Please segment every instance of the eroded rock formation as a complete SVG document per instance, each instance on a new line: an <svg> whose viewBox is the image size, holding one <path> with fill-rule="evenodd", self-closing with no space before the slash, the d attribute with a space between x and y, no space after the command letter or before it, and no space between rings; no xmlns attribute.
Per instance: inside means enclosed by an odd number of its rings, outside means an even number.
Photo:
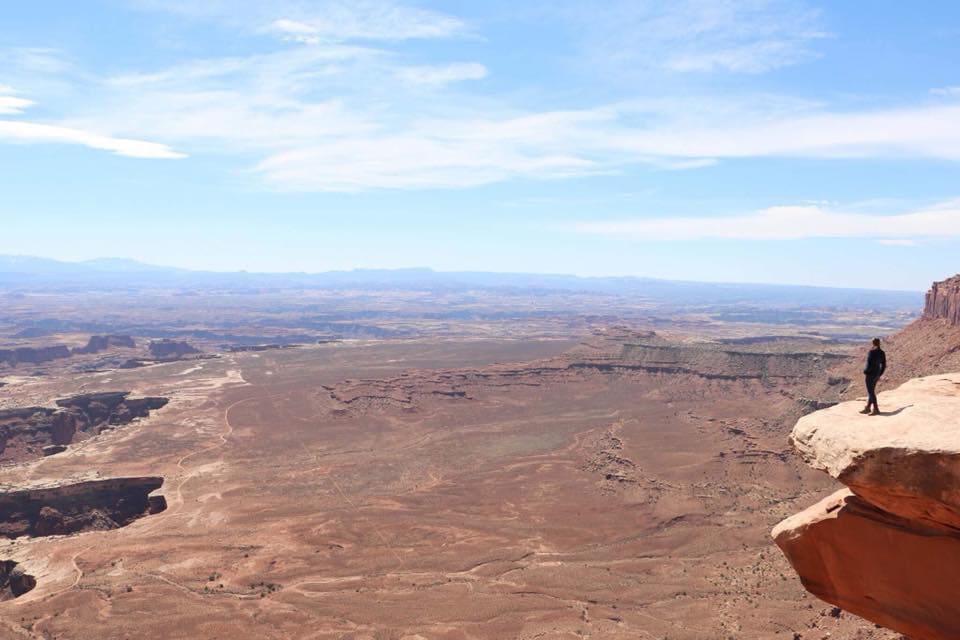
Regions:
<svg viewBox="0 0 960 640"><path fill-rule="evenodd" d="M107 530L124 526L139 518L164 511L167 504L163 496L150 494L162 486L165 479L158 477L133 477L89 481L66 485L14 490L0 494L0 537L10 538L64 535L90 530Z"/></svg>
<svg viewBox="0 0 960 640"><path fill-rule="evenodd" d="M378 410L390 407L413 412L424 398L445 398L458 401L469 401L478 387L519 386L537 387L550 383L576 380L590 376L676 376L709 384L749 384L772 388L782 384L785 394L800 392L795 398L798 414L835 403L848 380L827 375L829 369L850 358L846 354L815 350L812 345L797 341L772 349L767 345L750 345L736 346L711 342L687 343L669 341L651 332L630 332L626 330L599 331L593 338L566 356L520 364L500 364L474 368L407 371L396 377L376 380L348 380L322 387L341 414Z"/></svg>
<svg viewBox="0 0 960 640"><path fill-rule="evenodd" d="M918 378L880 396L881 417L858 414L861 402L849 402L806 416L795 427L790 440L807 463L830 474L848 487L778 524L772 535L799 575L805 587L819 598L917 640L952 640L960 637L960 615L957 608L956 576L960 574L960 372Z"/></svg>
<svg viewBox="0 0 960 640"><path fill-rule="evenodd" d="M45 347L20 347L4 349L0 349L0 364L6 364L12 366L16 366L20 364L39 364L62 358L69 358L71 354L69 348L63 345L56 345Z"/></svg>
<svg viewBox="0 0 960 640"><path fill-rule="evenodd" d="M48 455L59 451L47 447L67 445L116 426L126 424L135 419L148 416L151 411L167 405L168 399L161 397L129 398L129 392L119 391L78 395L56 401L57 407L30 407L0 410L0 461L15 461Z"/></svg>
<svg viewBox="0 0 960 640"><path fill-rule="evenodd" d="M94 335L89 338L87 345L73 349L73 353L80 354L95 354L113 347L126 348L135 348L136 344L131 336L123 335Z"/></svg>
<svg viewBox="0 0 960 640"><path fill-rule="evenodd" d="M923 317L929 319L942 319L954 326L960 326L960 274L946 280L934 283L926 295L926 302Z"/></svg>
<svg viewBox="0 0 960 640"><path fill-rule="evenodd" d="M19 597L32 590L36 585L36 581L34 577L28 574L15 562L11 560L0 560L0 602Z"/></svg>
<svg viewBox="0 0 960 640"><path fill-rule="evenodd" d="M186 355L198 354L200 351L185 341L165 340L159 340L151 341L149 345L149 350L152 357L161 360L172 360L181 358Z"/></svg>

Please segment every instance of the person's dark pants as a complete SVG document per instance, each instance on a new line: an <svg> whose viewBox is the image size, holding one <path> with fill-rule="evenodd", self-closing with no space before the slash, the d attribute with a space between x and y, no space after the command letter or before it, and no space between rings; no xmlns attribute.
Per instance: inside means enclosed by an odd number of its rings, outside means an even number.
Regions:
<svg viewBox="0 0 960 640"><path fill-rule="evenodd" d="M880 376L876 375L866 375L865 378L866 386L868 394L868 401L867 406L868 410L872 406L874 410L879 412L878 403L877 405L876 387Z"/></svg>

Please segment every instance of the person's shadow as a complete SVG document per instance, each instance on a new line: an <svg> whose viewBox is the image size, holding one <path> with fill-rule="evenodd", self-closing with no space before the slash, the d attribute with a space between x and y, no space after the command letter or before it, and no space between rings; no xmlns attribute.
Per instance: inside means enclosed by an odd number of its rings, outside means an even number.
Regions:
<svg viewBox="0 0 960 640"><path fill-rule="evenodd" d="M887 417L894 416L900 413L906 409L914 405L910 404L892 411L882 411L876 415Z"/></svg>

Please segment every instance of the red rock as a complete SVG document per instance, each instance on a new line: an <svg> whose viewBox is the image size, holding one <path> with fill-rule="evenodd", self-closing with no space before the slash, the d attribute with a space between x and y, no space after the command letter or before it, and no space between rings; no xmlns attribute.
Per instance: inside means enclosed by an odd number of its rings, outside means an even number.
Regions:
<svg viewBox="0 0 960 640"><path fill-rule="evenodd" d="M896 390L879 394L880 405L888 414L874 417L858 413L862 402L846 402L801 418L791 434L791 441L809 466L825 471L849 487L784 521L773 530L774 539L811 593L830 603L917 640L955 640L960 637L956 582L960 569L960 373L934 375L910 381Z"/></svg>
<svg viewBox="0 0 960 640"><path fill-rule="evenodd" d="M820 599L916 640L955 640L960 637L960 618L958 614L956 580L960 572L960 536L929 528L920 523L883 512L845 488L783 522L774 529L773 536L801 578L805 588Z"/></svg>
<svg viewBox="0 0 960 640"><path fill-rule="evenodd" d="M946 320L950 325L960 326L960 274L943 281L934 283L926 295L926 302L924 312L924 318L932 319L937 318Z"/></svg>

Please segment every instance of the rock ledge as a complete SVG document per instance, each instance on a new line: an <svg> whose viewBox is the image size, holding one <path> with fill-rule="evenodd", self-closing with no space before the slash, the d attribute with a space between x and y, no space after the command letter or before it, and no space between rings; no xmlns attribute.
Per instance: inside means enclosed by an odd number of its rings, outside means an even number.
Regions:
<svg viewBox="0 0 960 640"><path fill-rule="evenodd" d="M830 474L848 487L778 524L772 535L810 592L828 602L917 640L943 640L960 638L960 614L956 606L960 568L960 373L921 377L879 396L884 415L873 417L860 414L862 401L847 402L803 417L794 429L790 440L807 463Z"/></svg>

